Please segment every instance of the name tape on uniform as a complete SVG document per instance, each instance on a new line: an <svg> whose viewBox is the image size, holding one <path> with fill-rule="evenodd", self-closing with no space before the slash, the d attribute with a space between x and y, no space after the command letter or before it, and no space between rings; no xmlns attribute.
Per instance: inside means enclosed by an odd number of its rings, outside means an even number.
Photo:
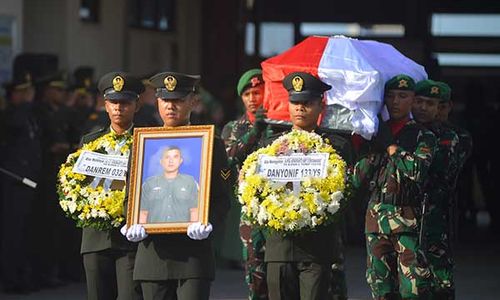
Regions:
<svg viewBox="0 0 500 300"><path fill-rule="evenodd" d="M90 151L83 151L79 157L72 171L76 173L97 177L116 180L126 180L126 174L128 161L128 157L123 156L102 154Z"/></svg>
<svg viewBox="0 0 500 300"><path fill-rule="evenodd" d="M279 156L259 155L258 168L258 174L270 180L276 181L299 182L308 177L326 178L327 171L328 153L312 153L307 155L299 153L287 156Z"/></svg>

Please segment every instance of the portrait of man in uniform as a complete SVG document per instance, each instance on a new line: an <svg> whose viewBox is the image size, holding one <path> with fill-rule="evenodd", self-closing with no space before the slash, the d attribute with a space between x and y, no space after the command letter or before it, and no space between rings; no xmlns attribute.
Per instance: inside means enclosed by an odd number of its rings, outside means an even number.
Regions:
<svg viewBox="0 0 500 300"><path fill-rule="evenodd" d="M197 182L192 175L180 173L180 167L183 162L182 150L176 145L172 146L167 146L162 149L160 163L163 173L147 178L142 187L140 214L139 223L187 222L197 221L198 192L199 187Z"/></svg>
<svg viewBox="0 0 500 300"><path fill-rule="evenodd" d="M130 176L130 192L128 196L128 204L129 222L143 225L146 230L153 233L173 233L184 232L191 223L204 222L208 216L208 198L210 178L211 161L208 157L212 152L213 126L191 126L179 128L139 128L134 132L136 145L132 157Z"/></svg>

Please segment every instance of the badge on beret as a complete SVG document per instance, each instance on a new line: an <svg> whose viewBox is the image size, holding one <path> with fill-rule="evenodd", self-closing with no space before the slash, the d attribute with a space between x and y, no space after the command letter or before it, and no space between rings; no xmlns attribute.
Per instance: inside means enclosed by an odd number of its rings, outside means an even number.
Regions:
<svg viewBox="0 0 500 300"><path fill-rule="evenodd" d="M91 79L89 78L85 78L84 81L84 85L87 89L88 88L91 86Z"/></svg>
<svg viewBox="0 0 500 300"><path fill-rule="evenodd" d="M120 76L119 75L115 77L112 82L113 84L113 89L118 92L122 90L123 88L124 83L124 79Z"/></svg>
<svg viewBox="0 0 500 300"><path fill-rule="evenodd" d="M302 91L303 87L304 81L300 76L295 76L292 80L293 89L297 92L298 92Z"/></svg>
<svg viewBox="0 0 500 300"><path fill-rule="evenodd" d="M261 82L258 77L254 77L249 81L251 82L251 86L254 87L261 83Z"/></svg>
<svg viewBox="0 0 500 300"><path fill-rule="evenodd" d="M31 79L31 74L30 73L26 73L25 76L26 83L27 82L31 82L32 78Z"/></svg>
<svg viewBox="0 0 500 300"><path fill-rule="evenodd" d="M399 82L398 88L408 87L408 81L404 79L401 79Z"/></svg>
<svg viewBox="0 0 500 300"><path fill-rule="evenodd" d="M176 87L177 83L177 81L175 77L170 75L166 77L165 76L164 82L166 89L170 92L174 91Z"/></svg>
<svg viewBox="0 0 500 300"><path fill-rule="evenodd" d="M433 94L439 94L439 87L435 86L434 86L430 88L432 89L431 90L430 93Z"/></svg>

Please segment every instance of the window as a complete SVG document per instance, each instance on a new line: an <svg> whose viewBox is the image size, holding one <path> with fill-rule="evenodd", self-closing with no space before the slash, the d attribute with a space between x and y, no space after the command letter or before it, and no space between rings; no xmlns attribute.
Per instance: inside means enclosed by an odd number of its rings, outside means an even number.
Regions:
<svg viewBox="0 0 500 300"><path fill-rule="evenodd" d="M174 30L175 0L129 0L129 25L133 27L162 31L170 31Z"/></svg>
<svg viewBox="0 0 500 300"><path fill-rule="evenodd" d="M433 14L432 17L431 32L433 36L451 36L474 37L500 37L500 14Z"/></svg>
<svg viewBox="0 0 500 300"><path fill-rule="evenodd" d="M260 39L260 47L259 51L260 55L264 57L268 57L276 55L288 49L294 45L294 27L292 23L283 23L265 22L261 23L260 32L261 32Z"/></svg>
<svg viewBox="0 0 500 300"><path fill-rule="evenodd" d="M445 66L468 67L500 67L500 54L492 54L470 53L436 53L434 54L437 59L440 66Z"/></svg>
<svg viewBox="0 0 500 300"><path fill-rule="evenodd" d="M368 25L355 23L300 23L300 32L302 36L321 35L331 36L334 35L344 35L354 37L403 37L405 33L405 29L403 25L399 24L372 24Z"/></svg>
<svg viewBox="0 0 500 300"><path fill-rule="evenodd" d="M99 0L81 0L80 4L79 13L80 20L88 22L92 22L95 23L99 21Z"/></svg>

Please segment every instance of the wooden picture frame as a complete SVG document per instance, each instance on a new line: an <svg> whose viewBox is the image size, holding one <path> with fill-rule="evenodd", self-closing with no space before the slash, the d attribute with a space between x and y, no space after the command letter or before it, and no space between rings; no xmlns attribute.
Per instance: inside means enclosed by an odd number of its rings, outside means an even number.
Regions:
<svg viewBox="0 0 500 300"><path fill-rule="evenodd" d="M129 171L130 175L129 179L127 227L136 224L142 224L148 234L174 233L185 233L190 223L197 222L208 224L209 202L213 147L214 137L214 125L202 125L198 126L162 127L134 128L132 156Z"/></svg>

